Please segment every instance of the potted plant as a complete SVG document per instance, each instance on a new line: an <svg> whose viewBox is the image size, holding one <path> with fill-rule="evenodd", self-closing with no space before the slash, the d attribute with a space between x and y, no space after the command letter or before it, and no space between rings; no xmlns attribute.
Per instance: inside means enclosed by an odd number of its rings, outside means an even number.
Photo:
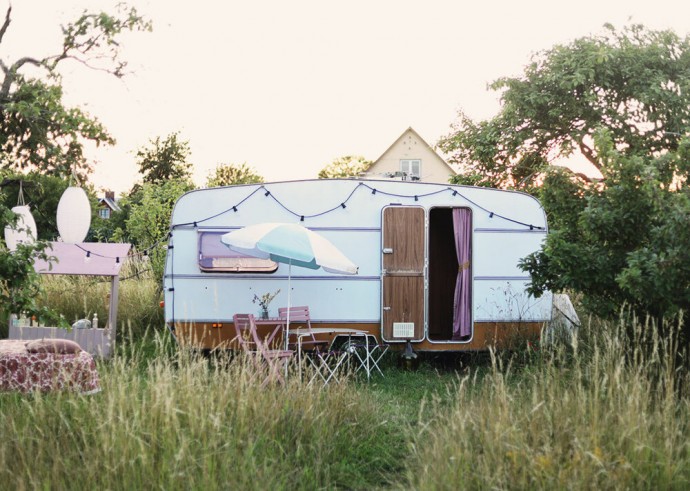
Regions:
<svg viewBox="0 0 690 491"><path fill-rule="evenodd" d="M268 308L271 301L279 294L281 290L279 289L272 293L268 292L260 296L254 293L254 297L251 303L258 303L260 310L260 318L265 319L269 318L269 313Z"/></svg>

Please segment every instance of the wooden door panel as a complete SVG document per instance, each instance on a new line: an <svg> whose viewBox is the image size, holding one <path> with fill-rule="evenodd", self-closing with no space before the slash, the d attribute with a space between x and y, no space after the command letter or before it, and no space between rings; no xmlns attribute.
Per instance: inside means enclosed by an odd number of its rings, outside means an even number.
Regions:
<svg viewBox="0 0 690 491"><path fill-rule="evenodd" d="M420 276L388 276L384 282L383 301L384 308L383 313L384 339L394 339L393 332L393 323L402 322L414 322L414 339L422 339L424 331L424 277Z"/></svg>
<svg viewBox="0 0 690 491"><path fill-rule="evenodd" d="M388 272L423 272L424 262L424 209L415 207L392 207L384 209L383 248L392 250L392 253L384 254L383 259L383 268Z"/></svg>
<svg viewBox="0 0 690 491"><path fill-rule="evenodd" d="M425 294L424 284L425 242L425 213L422 207L396 207L385 208L383 212L382 239L383 254L382 261L383 274L382 311L382 335L385 340L401 340L410 338L394 338L393 323L414 323L414 340L424 339L424 316Z"/></svg>

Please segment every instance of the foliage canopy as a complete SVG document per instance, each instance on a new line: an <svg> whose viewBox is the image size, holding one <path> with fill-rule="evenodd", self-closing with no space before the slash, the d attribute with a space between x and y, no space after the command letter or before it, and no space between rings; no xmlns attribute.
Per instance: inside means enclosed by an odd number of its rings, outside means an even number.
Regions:
<svg viewBox="0 0 690 491"><path fill-rule="evenodd" d="M373 162L364 158L363 156L348 155L334 159L330 164L329 164L319 171L318 176L319 179L330 179L339 178L358 177L361 173L366 171L371 166Z"/></svg>
<svg viewBox="0 0 690 491"><path fill-rule="evenodd" d="M74 61L89 68L101 70L118 77L124 76L126 63L120 59L120 36L127 31L149 31L152 25L137 13L136 9L120 4L115 14L85 12L74 22L62 27L63 41L61 49L55 54L46 57L22 56L10 61L6 55L0 58L0 167L11 181L26 181L35 183L33 207L40 239L53 239L55 235L55 214L60 194L68 184L64 179L75 175L84 182L91 169L83 153L83 143L112 144L114 140L101 123L78 108L64 107L62 84L58 68L66 61ZM51 312L39 312L35 302L39 285L38 276L33 270L32 258L36 255L44 255L45 243L40 241L34 245L22 245L11 254L4 243L0 243L0 317L23 309L50 318ZM16 215L9 209L16 202L11 189L4 189L0 204L0 226L15 223ZM10 5L0 28L0 45L4 41L10 27L12 9ZM12 178L11 173L19 174Z"/></svg>
<svg viewBox="0 0 690 491"><path fill-rule="evenodd" d="M440 148L449 155L448 161L465 168L465 175L475 184L530 189L549 165L576 154L581 155L598 170L602 171L603 163L594 142L594 136L600 127L607 128L611 139L622 155L651 155L678 148L680 135L684 134L690 122L690 41L670 31L651 31L640 25L631 25L619 31L607 24L604 34L580 38L567 45L559 45L535 55L520 77L500 78L489 87L501 92L502 109L498 115L486 121L475 122L461 112L454 124L454 131L439 141Z"/></svg>
<svg viewBox="0 0 690 491"><path fill-rule="evenodd" d="M70 60L107 72L117 77L124 76L126 63L120 59L118 38L125 31L151 30L151 24L140 16L135 8L120 5L116 14L85 12L74 22L62 27L63 43L61 50L55 54L41 58L30 56L22 56L15 60L0 59L1 78L0 87L0 166L18 171L35 170L44 173L50 172L59 177L68 177L74 172L84 181L91 168L83 154L83 142L88 141L98 144L113 144L114 140L101 123L78 108L66 108L62 100L63 92L58 68L64 62ZM7 33L11 23L11 5L0 28L0 45Z"/></svg>
<svg viewBox="0 0 690 491"><path fill-rule="evenodd" d="M217 166L213 172L208 175L206 187L214 187L227 186L235 184L247 184L264 183L264 178L245 162L241 164L221 164Z"/></svg>
<svg viewBox="0 0 690 491"><path fill-rule="evenodd" d="M599 315L614 316L624 304L640 315L650 314L655 318L674 317L690 307L690 192L687 187L690 169L690 40L669 31L652 31L636 24L617 30L609 25L601 35L585 37L535 55L520 77L499 79L490 87L501 91L502 109L496 117L476 123L461 113L454 132L440 141L441 148L451 154L450 162L465 165L465 174L459 178L469 183L522 189L539 194L547 212L551 229L540 251L522 260L521 267L532 275L531 293L538 295L547 290L579 292L585 305ZM597 183L551 164L579 153L604 176Z"/></svg>
<svg viewBox="0 0 690 491"><path fill-rule="evenodd" d="M191 170L192 164L188 161L191 152L188 141L178 139L180 133L172 133L164 139L157 137L149 141L149 145L138 150L136 155L139 168L145 183L161 183L173 179L182 179L187 180L191 179Z"/></svg>

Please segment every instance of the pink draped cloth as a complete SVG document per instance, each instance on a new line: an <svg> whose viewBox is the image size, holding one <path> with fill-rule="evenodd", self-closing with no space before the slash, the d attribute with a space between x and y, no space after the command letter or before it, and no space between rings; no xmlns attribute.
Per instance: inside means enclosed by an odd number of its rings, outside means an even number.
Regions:
<svg viewBox="0 0 690 491"><path fill-rule="evenodd" d="M87 394L95 393L100 391L100 382L94 359L90 354L84 351L72 354L48 353L29 353L26 348L27 340L0 340L0 391L17 391L25 393L36 391L44 392L64 390Z"/></svg>
<svg viewBox="0 0 690 491"><path fill-rule="evenodd" d="M453 324L453 339L457 340L471 335L472 331L471 318L471 253L470 240L472 231L471 224L471 210L464 208L454 208L452 212L458 269L454 297Z"/></svg>

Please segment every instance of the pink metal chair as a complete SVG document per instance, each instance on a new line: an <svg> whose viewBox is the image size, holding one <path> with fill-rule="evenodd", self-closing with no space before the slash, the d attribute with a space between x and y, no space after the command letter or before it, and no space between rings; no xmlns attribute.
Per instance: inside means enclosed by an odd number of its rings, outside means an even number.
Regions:
<svg viewBox="0 0 690 491"><path fill-rule="evenodd" d="M289 319L291 324L303 325L307 329L311 329L309 306L293 306L291 307L280 307L278 313L280 318L283 322L287 322L289 309ZM304 337L301 340L301 345L303 350L311 351L316 350L324 350L330 342L326 340L317 340L313 334L309 336ZM296 349L296 347L294 343L289 343L288 348Z"/></svg>
<svg viewBox="0 0 690 491"><path fill-rule="evenodd" d="M293 355L293 350L287 350L271 349L270 344L276 332L275 330L267 339L263 339L258 335L255 319L253 314L234 314L233 321L236 334L235 339L242 350L248 354L256 361L266 365L268 369L268 374L262 384L264 386L271 381L275 380L281 383L285 382L284 376L287 372L286 368L289 361Z"/></svg>
<svg viewBox="0 0 690 491"><path fill-rule="evenodd" d="M317 339L312 331L304 334L304 330L310 331L312 328L309 307L305 306L279 307L279 318L287 324L288 310L291 330L299 325L302 333L298 335L296 340L288 343L288 348L298 351L300 357L299 362L300 374L302 370L302 358L306 359L314 371L309 383L320 378L325 385L332 381L339 381L336 377L336 371L342 363L344 353L329 350L330 341Z"/></svg>

